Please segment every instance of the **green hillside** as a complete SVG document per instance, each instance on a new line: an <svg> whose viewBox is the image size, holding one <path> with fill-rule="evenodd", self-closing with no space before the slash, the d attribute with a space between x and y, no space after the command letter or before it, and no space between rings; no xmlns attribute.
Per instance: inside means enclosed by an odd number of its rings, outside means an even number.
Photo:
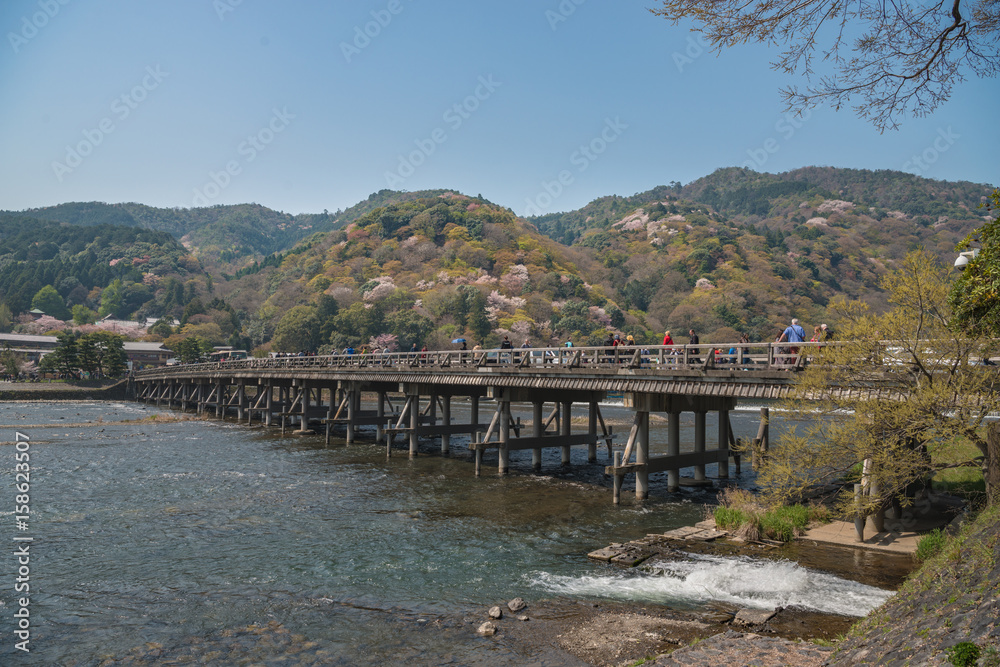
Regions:
<svg viewBox="0 0 1000 667"><path fill-rule="evenodd" d="M795 316L813 325L826 318L826 305L836 295L863 299L878 307L883 301L877 287L879 275L910 250L922 246L950 265L957 242L986 219L977 206L992 189L984 185L933 181L902 173L808 167L776 176L735 168L721 170L685 186L660 187L629 197L603 197L576 211L531 218L540 231L555 239L572 239L573 246L591 249L607 270L606 279L624 311L640 311L649 328L686 332L691 329L721 338L745 331L757 340L773 338L782 323Z"/></svg>
<svg viewBox="0 0 1000 667"><path fill-rule="evenodd" d="M14 316L31 309L34 296L47 285L55 288L67 309L79 304L97 312L102 306L102 292L114 283L118 294L114 301L105 298L107 313L121 317L136 313L142 315L161 315L166 301L182 310L185 293L190 297L193 293L192 279L206 280L201 265L167 232L103 224L84 227L23 217L0 218L0 298Z"/></svg>
<svg viewBox="0 0 1000 667"><path fill-rule="evenodd" d="M560 247L505 209L482 199L444 191L373 208L341 230L318 234L258 270L215 286L225 300L273 322L292 305L338 313L319 343L362 345L380 334L393 334L404 347L414 343L445 347L455 337L496 343L505 332L521 339L538 334L545 343L555 334L579 332L586 337L604 315L601 306L610 303L601 284L589 285L583 276L600 268L586 253Z"/></svg>
<svg viewBox="0 0 1000 667"><path fill-rule="evenodd" d="M318 231L327 231L334 227L335 215L324 213L295 216L270 209L256 204L224 205L203 208L175 209L156 208L134 203L110 204L91 202L65 204L20 212L0 212L0 219L21 216L85 226L106 225L130 226L166 232L178 239L192 252L205 260L242 265L253 259L289 248L298 241Z"/></svg>

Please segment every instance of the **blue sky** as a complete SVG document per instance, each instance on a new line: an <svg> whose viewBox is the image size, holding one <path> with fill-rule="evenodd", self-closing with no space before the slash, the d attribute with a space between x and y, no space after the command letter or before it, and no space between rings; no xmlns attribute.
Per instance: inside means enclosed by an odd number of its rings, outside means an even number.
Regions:
<svg viewBox="0 0 1000 667"><path fill-rule="evenodd" d="M1000 90L997 80L971 80L957 87L951 100L926 119L903 118L902 130L882 134L851 112L820 108L799 120L784 112L778 88L803 81L774 73L768 65L775 53L754 44L714 55L700 45L695 34L649 14L650 0L510 0L487 2L460 0L291 1L241 0L5 0L0 7L0 156L0 208L17 210L72 201L135 202L170 207L254 202L291 213L333 211L351 206L379 189L450 188L492 200L520 214L571 210L607 194L628 195L674 181L686 183L726 166L743 165L774 173L809 165L906 170L929 178L999 184L996 156L1000 132L995 116Z"/></svg>

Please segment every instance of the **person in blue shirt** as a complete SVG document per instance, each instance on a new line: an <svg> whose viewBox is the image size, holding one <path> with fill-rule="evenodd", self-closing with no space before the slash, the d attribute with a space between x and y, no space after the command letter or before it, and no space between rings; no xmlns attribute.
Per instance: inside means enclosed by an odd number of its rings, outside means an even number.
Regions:
<svg viewBox="0 0 1000 667"><path fill-rule="evenodd" d="M798 319L793 318L789 327L788 326L778 339L778 342L800 343L805 341L805 333L804 329L799 323ZM799 347L795 346L787 348L791 354L796 355L799 353ZM791 363L795 361L795 357L787 358L785 363Z"/></svg>
<svg viewBox="0 0 1000 667"><path fill-rule="evenodd" d="M778 342L800 343L805 341L805 332L803 327L799 323L799 319L793 318L790 326L786 328Z"/></svg>

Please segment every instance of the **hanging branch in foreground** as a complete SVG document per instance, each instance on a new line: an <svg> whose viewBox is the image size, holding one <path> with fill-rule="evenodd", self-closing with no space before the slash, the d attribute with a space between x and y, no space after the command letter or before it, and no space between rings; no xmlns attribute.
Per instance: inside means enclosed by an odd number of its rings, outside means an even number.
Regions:
<svg viewBox="0 0 1000 667"><path fill-rule="evenodd" d="M661 0L663 6L649 10L674 24L690 20L716 50L748 42L781 45L784 49L771 67L788 74L801 73L811 83L803 89L793 86L781 90L789 110L801 111L825 102L837 110L857 99L853 106L858 115L871 121L880 131L897 128L900 115L926 116L949 98L955 84L963 82L967 71L981 78L992 78L1000 72L1000 3L996 0L945 0L922 2L910 0L757 0ZM820 68L834 73L817 73Z"/></svg>

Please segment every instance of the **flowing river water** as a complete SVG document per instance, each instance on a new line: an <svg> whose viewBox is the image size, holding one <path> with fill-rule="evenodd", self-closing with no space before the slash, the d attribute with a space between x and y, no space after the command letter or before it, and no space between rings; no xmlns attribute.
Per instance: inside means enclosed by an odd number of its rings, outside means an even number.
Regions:
<svg viewBox="0 0 1000 667"><path fill-rule="evenodd" d="M191 660L222 664L244 659L250 664L444 664L467 665L580 664L559 651L516 645L509 637L479 637L475 631L488 607L521 595L531 605L544 600L639 602L692 610L721 602L746 607L798 606L813 611L860 616L886 600L905 568L898 560L847 550L816 558L800 546L771 557L697 555L655 572L627 571L586 559L593 549L703 520L714 494L694 488L668 495L662 475L652 476L650 500L636 502L627 482L621 507L612 506L610 483L602 474L606 450L599 450L600 466L587 465L585 448L574 449L572 468L560 469L557 449L546 451L541 475L531 474L530 451L511 453L511 475L498 478L487 457L482 478L476 478L465 440L454 436L450 456L440 456L438 442L425 441L416 460L398 448L387 461L384 446L362 441L347 447L338 439L327 449L321 436L297 436L211 420L173 420L170 412L131 403L0 403L0 542L0 664L55 665L142 664ZM15 648L19 593L14 593L16 536L30 537L30 654ZM15 436L19 432L30 442L30 523L20 533L15 526ZM735 435L750 436L757 430L757 411L732 412ZM626 433L632 413L619 406L604 406L604 417ZM652 452L664 450L666 424L652 419ZM681 441L691 447L693 416L685 414ZM463 417L461 404L453 409L456 422ZM746 469L740 484L753 484Z"/></svg>

